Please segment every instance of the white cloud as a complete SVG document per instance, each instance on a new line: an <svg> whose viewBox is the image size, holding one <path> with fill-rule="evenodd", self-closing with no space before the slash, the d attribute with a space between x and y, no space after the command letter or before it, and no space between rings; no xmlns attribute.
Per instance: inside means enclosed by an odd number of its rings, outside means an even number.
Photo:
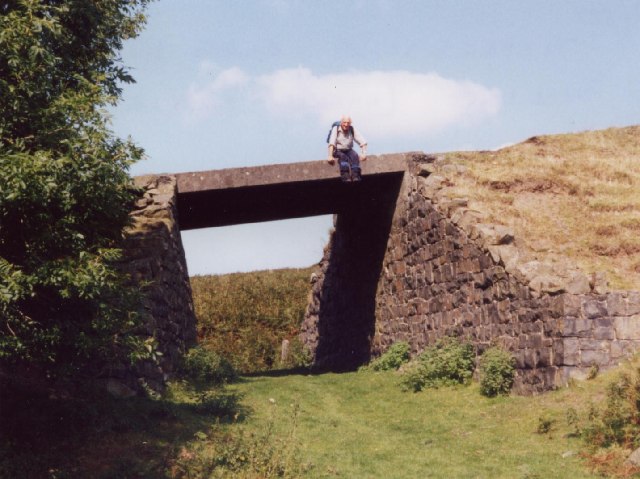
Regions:
<svg viewBox="0 0 640 479"><path fill-rule="evenodd" d="M189 117L200 120L213 114L220 105L222 95L239 86L250 85L249 98L265 105L273 115L315 117L320 124L329 124L345 113L350 114L367 135L381 137L406 137L433 133L448 127L475 123L497 114L501 105L501 95L498 89L486 87L473 82L447 79L433 73L424 74L405 71L355 71L322 75L315 75L311 70L302 67L280 70L251 79L239 68L235 67L223 71L203 86L192 85L187 96Z"/></svg>
<svg viewBox="0 0 640 479"><path fill-rule="evenodd" d="M203 85L193 84L189 87L187 94L187 110L185 115L187 120L201 120L211 115L220 104L222 100L222 95L224 91L245 85L250 81L248 77L240 68L234 67L222 71L210 81ZM200 74L212 67L207 63L200 64Z"/></svg>
<svg viewBox="0 0 640 479"><path fill-rule="evenodd" d="M450 126L472 123L494 115L499 111L501 103L500 92L469 81L450 80L433 73L425 74L402 71L377 71L365 72L357 71L316 76L307 68L283 69L257 79L260 95L273 113L282 114L310 113L324 123L329 123L344 113L352 114L355 123L366 126L366 131L375 136L401 136L431 133Z"/></svg>

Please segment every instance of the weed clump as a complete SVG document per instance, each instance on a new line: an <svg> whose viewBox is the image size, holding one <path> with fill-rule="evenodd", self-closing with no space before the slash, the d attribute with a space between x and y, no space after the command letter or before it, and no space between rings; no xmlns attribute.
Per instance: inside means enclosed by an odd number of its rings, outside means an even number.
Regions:
<svg viewBox="0 0 640 479"><path fill-rule="evenodd" d="M605 398L598 405L591 403L581 412L571 406L565 411L566 421L569 430L568 437L581 437L587 450L583 454L590 469L598 474L609 477L631 477L640 472L640 468L626 460L630 453L640 447L640 368L619 371L606 385Z"/></svg>
<svg viewBox="0 0 640 479"><path fill-rule="evenodd" d="M179 369L181 375L198 383L208 383L209 385L218 386L234 381L237 377L237 373L231 364L227 359L215 352L201 347L196 347L189 350L185 356Z"/></svg>
<svg viewBox="0 0 640 479"><path fill-rule="evenodd" d="M588 415L587 425L582 429L583 437L588 445L595 448L604 448L616 445L629 449L640 447L640 368L633 376L626 372L621 373L608 385L604 407L599 409L592 405Z"/></svg>
<svg viewBox="0 0 640 479"><path fill-rule="evenodd" d="M474 369L474 351L471 344L462 342L456 338L445 338L438 341L435 345L424 350L413 363L411 363L403 374L401 385L403 389L417 392L427 388L434 388L469 383L472 377Z"/></svg>
<svg viewBox="0 0 640 479"><path fill-rule="evenodd" d="M553 428L555 424L555 420L545 415L543 415L538 418L538 424L536 432L539 434L546 434L550 432Z"/></svg>
<svg viewBox="0 0 640 479"><path fill-rule="evenodd" d="M303 464L299 456L299 446L295 436L299 408L294 404L291 429L286 436L275 435L273 418L262 431L250 432L242 430L233 433L224 428L214 427L207 432L199 431L194 434L194 440L182 448L170 468L171 477L175 479L198 479L223 477L270 478L299 478L309 466Z"/></svg>
<svg viewBox="0 0 640 479"><path fill-rule="evenodd" d="M509 393L513 384L515 376L515 371L514 358L506 351L498 347L491 347L485 351L481 357L479 369L480 375L480 386L481 394L488 397L492 397Z"/></svg>
<svg viewBox="0 0 640 479"><path fill-rule="evenodd" d="M373 361L366 367L363 369L369 369L375 371L381 371L396 370L409 361L410 357L410 347L408 343L404 341L400 341L395 343L384 353L378 358Z"/></svg>

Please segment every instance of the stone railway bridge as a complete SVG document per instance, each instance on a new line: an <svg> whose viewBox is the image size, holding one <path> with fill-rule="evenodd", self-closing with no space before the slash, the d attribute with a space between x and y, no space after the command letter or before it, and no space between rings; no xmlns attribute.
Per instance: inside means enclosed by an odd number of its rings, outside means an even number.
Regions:
<svg viewBox="0 0 640 479"><path fill-rule="evenodd" d="M195 319L180 230L332 214L335 226L315 274L300 337L320 369L345 370L357 367L401 339L408 342L415 354L444 336L456 335L473 343L478 353L495 343L513 352L517 367L516 388L523 393L539 392L565 383L571 377L582 377L594 364L603 369L614 365L640 347L640 292L609 292L600 284L575 271L563 277L533 262L518 261L517 241L506 227L481 223L482 214L468 208L465 200L448 198L444 192L445 179L435 174L438 158L418 153L370 156L363 166L364 180L359 184L341 184L336 169L321 161L141 177L135 179L144 192L132 214L135 224L127 231L126 264L135 279L149 281L146 307L149 313L148 333L155 336L164 355L163 369L145 372L146 377L167 373L188 345L195 343Z"/></svg>

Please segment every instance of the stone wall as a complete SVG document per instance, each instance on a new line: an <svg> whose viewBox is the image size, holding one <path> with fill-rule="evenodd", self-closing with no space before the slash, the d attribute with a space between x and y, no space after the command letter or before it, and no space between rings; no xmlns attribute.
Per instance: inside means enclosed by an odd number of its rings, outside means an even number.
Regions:
<svg viewBox="0 0 640 479"><path fill-rule="evenodd" d="M145 176L135 178L136 186L143 188L143 196L138 200L132 213L133 225L125 231L125 257L126 269L136 284L143 286L146 321L144 334L156 339L158 349L162 354L159 358L159 364L148 363L141 365L137 374L153 387L161 388L166 376L172 372L177 362L188 347L192 346L196 340L195 316L188 273L176 214L176 181L174 176Z"/></svg>
<svg viewBox="0 0 640 479"><path fill-rule="evenodd" d="M518 370L515 388L524 393L542 391L564 383L570 377L583 375L594 365L605 368L615 365L625 356L640 347L640 295L636 293L606 293L601 276L591 279L561 258L540 259L527 257L519 248L512 232L503 226L482 224L482 213L468 209L467 200L446 197L446 177L437 175L436 158L415 154L408 162L408 168L398 195L376 291L373 317L360 320L374 330L368 337L369 355L379 355L396 341L408 341L415 355L444 336L457 336L473 342L479 355L490 345L497 344L513 352ZM338 331L348 318L324 310L324 302L333 300L324 282L335 283L336 273L332 264L351 261L333 244L340 241L341 231L337 228L317 273L301 337L320 365L327 363L326 349L319 348L325 331ZM349 334L332 333L337 343L349 342Z"/></svg>
<svg viewBox="0 0 640 479"><path fill-rule="evenodd" d="M558 365L562 367L560 382L564 383L571 377L584 378L593 366L606 369L616 365L622 360L640 349L640 292L626 291L603 294L573 295L567 294L562 295L562 318L557 324L553 335L562 339L556 354Z"/></svg>

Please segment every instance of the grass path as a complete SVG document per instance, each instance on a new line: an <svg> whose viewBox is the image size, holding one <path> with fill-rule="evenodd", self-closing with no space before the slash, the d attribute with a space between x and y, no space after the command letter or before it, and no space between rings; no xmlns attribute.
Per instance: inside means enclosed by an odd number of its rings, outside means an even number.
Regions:
<svg viewBox="0 0 640 479"><path fill-rule="evenodd" d="M315 375L258 376L248 378L236 388L245 396L243 401L253 412L246 426L252 428L265 427L272 420L278 434L287 435L293 431L303 461L311 465L306 477L315 478L343 477L352 478L582 478L598 477L587 472L576 452L580 447L579 440L566 437L561 427L547 435L535 432L542 413L560 414L561 405L567 402L567 393L562 391L535 398L513 397L493 399L482 398L476 385L454 389L446 388L415 393L402 392L397 385L397 375L377 372Z"/></svg>
<svg viewBox="0 0 640 479"><path fill-rule="evenodd" d="M599 403L608 380L606 372L592 380L536 397L506 397L489 399L480 395L478 385L407 393L400 390L396 372L368 372L314 375L277 373L247 376L227 388L227 393L239 392L241 399L236 421L214 409L202 409L198 399L177 383L164 399L101 400L92 405L45 398L32 406L33 420L16 422L26 429L13 429L16 445L0 442L0 477L40 478L153 479L206 479L217 477L251 479L278 476L273 466L288 473L286 477L369 479L420 478L553 479L594 478L600 476L590 474L578 453L583 446L580 440L570 436L565 414L570 406L584 416L591 402ZM536 433L542 416L553 426L548 434ZM306 466L304 474L297 474L299 461ZM250 465L241 470L232 466Z"/></svg>

